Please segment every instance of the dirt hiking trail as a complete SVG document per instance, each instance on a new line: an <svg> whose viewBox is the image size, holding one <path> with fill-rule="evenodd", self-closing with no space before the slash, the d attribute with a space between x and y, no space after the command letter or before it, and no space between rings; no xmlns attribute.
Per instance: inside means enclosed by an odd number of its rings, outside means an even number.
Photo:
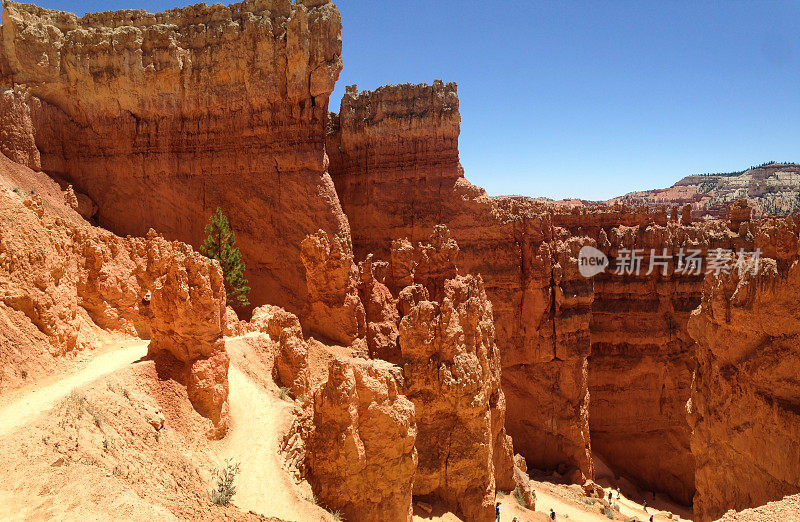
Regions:
<svg viewBox="0 0 800 522"><path fill-rule="evenodd" d="M247 376L237 365L242 351L247 349L242 337L226 337L227 350L231 355L231 364L229 368L229 402L231 421L229 432L221 442L220 455L222 459L231 458L240 463L240 472L236 480L237 491L232 503L243 510L291 521L307 521L332 520L330 514L305 498L300 488L292 481L290 473L282 467L283 457L278 447L292 420L292 404L279 398L277 385L274 391L266 389Z"/></svg>
<svg viewBox="0 0 800 522"><path fill-rule="evenodd" d="M42 413L48 411L73 390L132 364L146 355L149 341L133 339L111 343L99 349L103 352L91 358L80 370L66 374L54 375L36 383L10 393L5 397L0 398L0 437L22 426L26 425ZM118 348L108 349L113 346Z"/></svg>

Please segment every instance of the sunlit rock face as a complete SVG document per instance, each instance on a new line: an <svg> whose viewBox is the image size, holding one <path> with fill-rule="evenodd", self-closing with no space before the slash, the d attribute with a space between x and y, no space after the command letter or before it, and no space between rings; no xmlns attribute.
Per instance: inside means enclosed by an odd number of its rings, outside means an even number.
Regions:
<svg viewBox="0 0 800 522"><path fill-rule="evenodd" d="M795 464L800 458L800 430L798 370L800 363L797 347L800 342L800 265L798 261L798 225L793 218L745 224L744 233L754 239L754 245L765 254L756 272L709 275L704 282L702 306L693 312L689 322L689 332L696 341L697 368L692 386L689 416L692 429L691 446L697 465L694 510L696 519L702 521L715 519L730 509L742 509L757 506L800 491L800 472Z"/></svg>
<svg viewBox="0 0 800 522"><path fill-rule="evenodd" d="M143 235L151 226L169 238L200 246L208 217L219 205L229 217L247 265L253 304L274 303L299 314L305 302L306 288L299 246L305 236L320 229L333 233L346 233L348 228L328 172L324 145L328 98L342 67L339 11L330 1L249 0L228 6L204 4L153 14L137 9L81 16L10 2L4 4L0 52L0 106L4 107L0 151L16 161L64 178L97 203L99 223L119 234Z"/></svg>
<svg viewBox="0 0 800 522"><path fill-rule="evenodd" d="M553 282L552 271L561 272L556 251L567 247L550 243L559 238L544 207L521 198L492 198L466 180L458 158L459 111L456 84L437 81L430 85L394 85L363 93L351 86L343 98L339 115L332 115L327 142L331 173L344 210L350 219L355 257L360 260L370 253L390 261L385 285L395 293L409 285L415 245L428 239L437 224L444 222L461 251L454 261L461 274L482 274L487 296L492 303L497 342L503 366L502 381L508 403L506 426L531 467L554 468L561 464L579 469L587 476L593 475L589 443L586 360L589 350L588 324L591 285L577 280L573 286L584 286L578 299L558 291L562 281ZM430 274L442 281L448 274ZM564 321L552 321L563 313ZM558 312L552 302L557 295Z"/></svg>

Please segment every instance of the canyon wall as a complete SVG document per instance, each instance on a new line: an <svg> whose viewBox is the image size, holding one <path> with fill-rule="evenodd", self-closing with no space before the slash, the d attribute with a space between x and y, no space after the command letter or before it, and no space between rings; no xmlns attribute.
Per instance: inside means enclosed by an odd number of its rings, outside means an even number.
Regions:
<svg viewBox="0 0 800 522"><path fill-rule="evenodd" d="M530 467L568 472L573 467L589 478L593 474L592 451L617 471L648 489L664 492L683 504L691 504L695 491L695 467L685 409L696 364L693 343L686 327L690 312L700 303L705 266L695 273L675 270L683 257L695 249L702 258L715 248L753 250L752 234L737 234L741 220L694 224L689 210L667 212L666 207L634 209L620 205L577 208L554 207L522 197L489 197L464 179L457 153L459 119L456 86L437 81L432 85L387 86L367 93L350 86L343 99L340 114L332 115L327 142L332 174L344 210L350 219L355 256L370 252L393 257L386 284L403 275L390 272L406 263L415 243L423 239L438 222L446 224L461 249L457 264L461 273L481 274L494 309L496 337L502 360L502 385L508 405L506 428ZM579 275L577 255L583 245L594 246L609 255L614 268L625 250L640 249L642 271L638 274L615 274L610 270L589 279ZM652 250L654 261L665 261L666 268L649 271ZM394 248L393 239L407 237L406 248Z"/></svg>
<svg viewBox="0 0 800 522"><path fill-rule="evenodd" d="M745 509L800 492L800 472L796 464L800 458L800 387L798 380L800 332L800 271L797 222L791 218L743 224L743 231L763 253L756 272L709 275L704 282L702 304L689 319L689 332L696 341L697 368L692 386L689 417L692 428L691 446L697 463L696 477L695 518L701 522L717 518L729 509Z"/></svg>
<svg viewBox="0 0 800 522"><path fill-rule="evenodd" d="M15 160L67 180L98 204L98 223L119 234L144 235L151 226L169 238L200 246L206 221L217 205L227 213L245 260L253 304L274 303L299 314L305 302L306 289L299 245L305 236L321 228L332 233L347 233L348 227L327 169L324 141L328 99L342 67L339 11L330 1L308 0L247 1L229 6L200 4L156 14L131 10L90 14L83 17L4 0L2 34L0 38L0 104L3 108L0 151Z"/></svg>
<svg viewBox="0 0 800 522"><path fill-rule="evenodd" d="M457 264L461 273L481 274L493 309L498 347L502 356L502 380L508 404L507 430L531 467L551 469L561 466L577 468L586 476L593 475L589 442L586 360L589 350L587 293L592 285L569 276L562 282L560 260L567 261L569 247L557 237L544 206L516 198L491 198L464 179L457 148L460 120L456 85L437 81L430 85L396 85L362 93L350 86L342 100L340 115L332 115L327 144L331 172L342 206L349 218L356 259L371 253L380 258L394 257L389 269L402 259L404 250L392 249L392 241L405 238L409 248L426 239L437 223L446 223L462 251ZM578 297L560 290L562 284L583 287ZM386 278L389 288L406 286L393 281L391 272Z"/></svg>
<svg viewBox="0 0 800 522"><path fill-rule="evenodd" d="M677 270L681 254L688 255L695 249L704 260L710 248L732 248L734 235L723 226L692 226L669 222L665 211L644 209L621 211L625 207L588 209L554 214L553 221L574 233L587 234L595 240L598 248L609 256L609 269L593 277L594 298L591 307L591 353L588 362L590 400L589 419L593 452L617 472L635 480L643 489L664 492L683 504L691 504L694 493L694 462L689 445L690 430L686 420L685 405L689 397L694 361L693 341L685 328L689 314L699 303L705 266L697 273ZM629 273L617 273L636 249L640 271L629 265Z"/></svg>

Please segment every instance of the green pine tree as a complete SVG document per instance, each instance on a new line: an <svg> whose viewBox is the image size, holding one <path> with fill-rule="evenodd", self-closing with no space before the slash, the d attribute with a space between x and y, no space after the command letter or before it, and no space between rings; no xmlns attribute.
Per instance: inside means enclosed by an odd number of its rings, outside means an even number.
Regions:
<svg viewBox="0 0 800 522"><path fill-rule="evenodd" d="M210 258L218 260L222 268L228 304L235 307L249 306L247 295L250 290L247 279L244 277L245 265L241 258L241 254L235 243L235 235L229 224L227 217L223 213L219 206L210 218L205 228L205 232L208 236L204 244L200 249L201 253Z"/></svg>

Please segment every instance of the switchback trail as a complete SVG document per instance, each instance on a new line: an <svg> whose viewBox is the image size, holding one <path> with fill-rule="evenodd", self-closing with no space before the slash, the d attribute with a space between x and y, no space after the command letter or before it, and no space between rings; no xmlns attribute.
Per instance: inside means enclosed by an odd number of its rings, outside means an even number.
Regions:
<svg viewBox="0 0 800 522"><path fill-rule="evenodd" d="M71 373L49 377L42 382L9 393L7 397L0 398L0 437L30 422L42 413L51 409L74 389L82 386L131 364L145 356L147 352L148 341L134 339L113 343L122 344L120 348L101 353L94 357L80 369Z"/></svg>

